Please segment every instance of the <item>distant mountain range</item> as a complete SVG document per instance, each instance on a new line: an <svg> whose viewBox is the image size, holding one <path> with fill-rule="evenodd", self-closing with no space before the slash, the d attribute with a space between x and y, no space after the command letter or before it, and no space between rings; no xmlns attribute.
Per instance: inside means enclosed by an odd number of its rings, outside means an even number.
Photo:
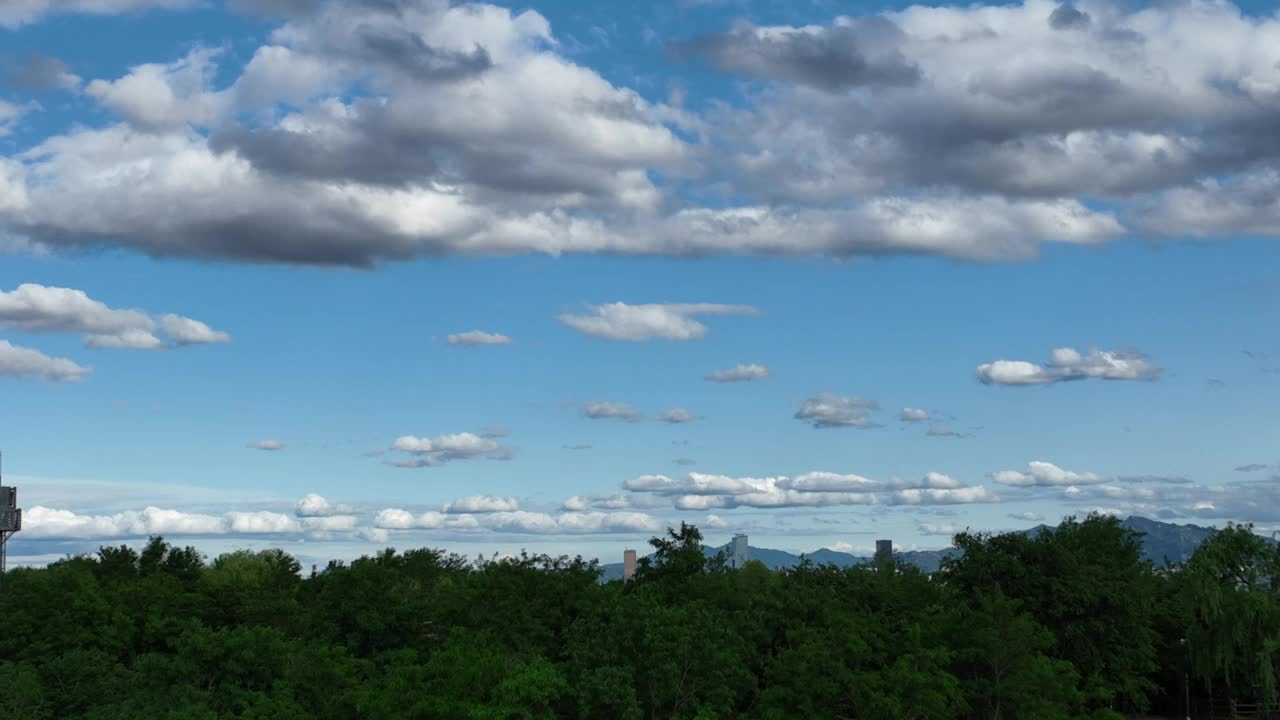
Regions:
<svg viewBox="0 0 1280 720"><path fill-rule="evenodd" d="M1217 530L1212 527L1166 523L1132 515L1122 522L1123 526L1142 533L1144 556L1160 566L1166 560L1177 562L1187 560L1199 545ZM749 559L760 561L773 570L797 566L804 556L815 564L829 564L846 567L869 562L871 558L824 548L800 555L776 549L749 547ZM952 547L938 550L894 552L896 562L914 565L926 572L936 572L943 560L956 554L958 550ZM603 581L622 578L623 563L603 564ZM1041 525L1023 531L1028 534L1036 534L1045 529L1054 530L1053 526ZM727 548L727 544L722 546L705 548L704 552L710 557Z"/></svg>

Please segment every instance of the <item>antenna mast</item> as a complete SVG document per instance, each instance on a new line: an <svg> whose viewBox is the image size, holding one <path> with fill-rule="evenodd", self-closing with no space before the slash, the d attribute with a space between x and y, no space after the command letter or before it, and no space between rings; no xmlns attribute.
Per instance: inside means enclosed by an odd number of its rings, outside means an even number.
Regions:
<svg viewBox="0 0 1280 720"><path fill-rule="evenodd" d="M5 573L7 560L7 542L13 534L21 530L21 510L17 507L16 492L16 487L4 486L2 475L2 451L0 451L0 574Z"/></svg>

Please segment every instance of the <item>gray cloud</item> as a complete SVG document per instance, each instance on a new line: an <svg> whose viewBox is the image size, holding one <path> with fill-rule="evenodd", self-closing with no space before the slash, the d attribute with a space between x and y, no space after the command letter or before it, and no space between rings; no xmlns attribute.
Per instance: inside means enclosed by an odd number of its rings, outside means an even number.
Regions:
<svg viewBox="0 0 1280 720"><path fill-rule="evenodd" d="M976 373L979 380L985 384L1010 385L1023 385L1046 384L1092 378L1099 378L1107 380L1155 380L1162 370L1148 362L1143 354L1133 350L1100 351L1094 348L1083 354L1071 348L1060 348L1053 351L1050 363L1044 366L1024 361L999 360L978 366Z"/></svg>
<svg viewBox="0 0 1280 720"><path fill-rule="evenodd" d="M698 418L684 408L674 408L658 414L655 419L661 422L672 424L681 424L691 422Z"/></svg>
<svg viewBox="0 0 1280 720"><path fill-rule="evenodd" d="M926 432L926 437L938 437L965 438L967 435L940 425L931 425Z"/></svg>
<svg viewBox="0 0 1280 720"><path fill-rule="evenodd" d="M85 347L101 348L161 349L167 347L230 342L230 336L199 321L174 314L166 314L154 317L137 309L114 309L78 290L27 283L10 292L0 291L0 326L35 333L73 333L85 335ZM155 335L159 331L168 336L168 344Z"/></svg>
<svg viewBox="0 0 1280 720"><path fill-rule="evenodd" d="M930 473L916 481L880 481L858 476L815 471L794 477L736 477L691 472L684 476L646 475L625 481L622 487L630 492L671 498L676 509L698 511L744 507L767 508L815 507L853 505L893 505L926 506L998 502L1000 498L981 486L970 486L940 473Z"/></svg>
<svg viewBox="0 0 1280 720"><path fill-rule="evenodd" d="M620 301L611 304L590 306L588 315L563 314L559 316L561 322L587 335L604 339L628 341L659 339L678 341L701 339L707 334L708 328L692 316L699 315L755 315L760 311L750 306L705 303L629 305Z"/></svg>
<svg viewBox="0 0 1280 720"><path fill-rule="evenodd" d="M672 461L675 464L683 466L692 466L697 464L696 460L688 458L678 458Z"/></svg>
<svg viewBox="0 0 1280 720"><path fill-rule="evenodd" d="M903 422L923 422L931 419L930 413L926 410L908 407L903 409L899 416L899 420Z"/></svg>
<svg viewBox="0 0 1280 720"><path fill-rule="evenodd" d="M901 29L891 21L882 17L869 17L826 28L768 29L745 26L728 33L713 35L673 46L677 54L685 56L702 55L721 70L739 75L798 83L831 92L837 92L860 86L913 85L921 80L921 70L905 57L897 47L903 36Z"/></svg>
<svg viewBox="0 0 1280 720"><path fill-rule="evenodd" d="M503 345L512 344L511 338L505 335L474 330L462 333L448 335L447 340L449 345L472 346Z"/></svg>
<svg viewBox="0 0 1280 720"><path fill-rule="evenodd" d="M1119 476L1115 478L1117 482L1128 483L1148 483L1182 485L1191 484L1195 482L1190 478L1183 476L1149 475L1131 475L1127 476Z"/></svg>
<svg viewBox="0 0 1280 720"><path fill-rule="evenodd" d="M706 380L718 383L744 382L769 377L769 372L765 366L757 364L740 364L734 367L724 370L713 371L705 376Z"/></svg>
<svg viewBox="0 0 1280 720"><path fill-rule="evenodd" d="M638 422L644 419L644 415L627 403L604 401L594 401L583 404L582 413L585 417L592 419L605 419L620 420L628 422Z"/></svg>
<svg viewBox="0 0 1280 720"><path fill-rule="evenodd" d="M392 449L409 455L410 459L393 460L387 463L396 467L410 468L433 467L440 466L452 461L480 458L496 460L510 460L513 454L511 449L500 444L494 439L468 432L440 435L433 438L419 437L408 435L397 438L392 445Z"/></svg>
<svg viewBox="0 0 1280 720"><path fill-rule="evenodd" d="M279 451L284 449L285 447L284 443L276 440L261 440L253 442L248 445L249 448L264 451Z"/></svg>
<svg viewBox="0 0 1280 720"><path fill-rule="evenodd" d="M0 340L0 376L11 377L35 377L53 381L78 381L91 372L89 368L83 367L68 359L51 357L35 350L13 345L4 340Z"/></svg>
<svg viewBox="0 0 1280 720"><path fill-rule="evenodd" d="M1050 27L1056 30L1078 30L1088 28L1091 23L1091 18L1089 14L1076 8L1071 2L1065 2L1055 7L1048 19Z"/></svg>
<svg viewBox="0 0 1280 720"><path fill-rule="evenodd" d="M10 87L20 91L35 92L51 90L74 90L80 85L81 79L71 72L66 63L57 58L32 51L22 60L8 65L5 74L5 80Z"/></svg>
<svg viewBox="0 0 1280 720"><path fill-rule="evenodd" d="M820 393L805 400L793 417L811 423L816 428L850 427L865 428L880 427L869 418L870 411L879 410L879 405L874 402L851 396L841 396L829 393Z"/></svg>
<svg viewBox="0 0 1280 720"><path fill-rule="evenodd" d="M1029 511L1023 511L1025 512L1011 513L1007 516L1012 519L1030 522L1042 522L1045 520L1045 516L1041 513Z"/></svg>
<svg viewBox="0 0 1280 720"><path fill-rule="evenodd" d="M1246 473L1262 471L1267 469L1269 465L1253 463L1239 466L1233 469L1237 472L1242 472Z"/></svg>

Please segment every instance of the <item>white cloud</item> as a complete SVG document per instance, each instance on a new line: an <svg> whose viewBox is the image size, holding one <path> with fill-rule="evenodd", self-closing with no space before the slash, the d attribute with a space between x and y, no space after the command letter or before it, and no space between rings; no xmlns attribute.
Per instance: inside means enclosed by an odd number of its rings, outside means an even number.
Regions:
<svg viewBox="0 0 1280 720"><path fill-rule="evenodd" d="M703 523L704 527L715 529L722 529L728 527L728 522L715 514L708 514Z"/></svg>
<svg viewBox="0 0 1280 720"><path fill-rule="evenodd" d="M674 408L658 414L655 419L659 421L674 424L681 424L691 422L698 419L686 409L682 408Z"/></svg>
<svg viewBox="0 0 1280 720"><path fill-rule="evenodd" d="M630 305L620 302L610 304L590 306L590 315L561 314L559 318L561 322L587 335L611 340L638 341L657 339L680 341L702 339L709 329L691 316L698 315L756 315L758 310L749 306L701 303L697 304L660 304Z"/></svg>
<svg viewBox="0 0 1280 720"><path fill-rule="evenodd" d="M277 440L261 440L250 443L247 447L258 450L265 451L277 451L282 450L286 447L285 444Z"/></svg>
<svg viewBox="0 0 1280 720"><path fill-rule="evenodd" d="M1142 354L1131 350L1103 351L1092 349L1083 354L1071 348L1054 349L1050 364L1044 366L1024 361L999 360L978 366L976 373L979 380L986 384L1015 385L1047 384L1065 381L1098 378L1109 380L1155 380L1162 370L1148 362Z"/></svg>
<svg viewBox="0 0 1280 720"><path fill-rule="evenodd" d="M644 493L670 498L677 509L695 511L744 507L769 508L837 506L842 505L941 505L998 502L1000 498L980 486L969 486L944 474L931 472L919 480L911 481L898 480L878 481L857 475L822 472L811 472L794 477L780 476L755 478L693 473L674 478L664 475L644 475L624 481L623 488L633 493Z"/></svg>
<svg viewBox="0 0 1280 720"><path fill-rule="evenodd" d="M924 535L938 535L950 537L967 531L968 528L955 525L943 524L921 523L918 526L919 532Z"/></svg>
<svg viewBox="0 0 1280 720"><path fill-rule="evenodd" d="M144 537L150 535L183 536L213 536L235 534L259 535L297 534L313 531L354 530L357 520L352 516L339 516L319 518L298 518L270 511L233 511L218 515L186 512L149 506L141 511L128 511L107 515L85 515L69 510L35 506L24 512L24 536L33 538L84 539L105 539L121 537Z"/></svg>
<svg viewBox="0 0 1280 720"><path fill-rule="evenodd" d="M288 515L267 511L256 511L252 512L233 512L227 513L227 526L231 532L241 534L280 534L297 532L301 527L298 520Z"/></svg>
<svg viewBox="0 0 1280 720"><path fill-rule="evenodd" d="M390 539L390 534L386 529L380 528L364 528L357 532L358 537L368 542L375 543L387 543Z"/></svg>
<svg viewBox="0 0 1280 720"><path fill-rule="evenodd" d="M519 509L519 503L515 497L501 497L484 495L459 498L444 505L443 512L454 514L505 512L515 511Z"/></svg>
<svg viewBox="0 0 1280 720"><path fill-rule="evenodd" d="M428 512L416 517L407 511L399 509L387 509L378 513L374 523L377 528L403 530L411 529L444 530L545 535L656 532L662 530L663 524L655 518L644 513L630 512L565 512L555 515L517 510L464 514L452 514Z"/></svg>
<svg viewBox="0 0 1280 720"><path fill-rule="evenodd" d="M159 327L171 338L173 343L180 346L189 345L223 343L230 342L230 335L224 332L215 330L204 323L193 319L171 314L165 314L158 318Z"/></svg>
<svg viewBox="0 0 1280 720"><path fill-rule="evenodd" d="M392 508L379 511L375 518L374 523L377 528L388 529L408 529L414 527L415 519L412 514L405 510Z"/></svg>
<svg viewBox="0 0 1280 720"><path fill-rule="evenodd" d="M89 368L83 367L68 359L51 357L32 349L15 346L4 340L0 340L0 376L19 377L37 377L54 381L78 381L91 372Z"/></svg>
<svg viewBox="0 0 1280 720"><path fill-rule="evenodd" d="M869 413L879 408L878 403L851 396L841 396L829 393L820 393L805 400L794 416L797 419L809 422L816 428L850 427L863 428L872 428L879 426L869 419Z"/></svg>
<svg viewBox="0 0 1280 720"><path fill-rule="evenodd" d="M450 345L472 346L501 345L512 344L512 339L505 335L474 330L462 333L448 335L447 340Z"/></svg>
<svg viewBox="0 0 1280 720"><path fill-rule="evenodd" d="M480 458L503 460L510 459L511 450L492 439L468 432L441 435L434 438L421 438L409 435L397 438L392 445L392 449L415 456L409 461L392 461L395 465L405 467L424 467L441 465L453 460Z"/></svg>
<svg viewBox="0 0 1280 720"><path fill-rule="evenodd" d="M1001 484L1020 487L1037 486L1062 486L1096 484L1106 482L1105 478L1092 473L1078 473L1062 469L1054 464L1042 461L1031 461L1025 471L1011 470L998 471L992 474L992 480Z"/></svg>
<svg viewBox="0 0 1280 720"><path fill-rule="evenodd" d="M705 379L712 382L721 383L744 382L769 377L769 372L765 366L757 364L739 365L726 370L714 371L706 375Z"/></svg>
<svg viewBox="0 0 1280 720"><path fill-rule="evenodd" d="M591 419L611 419L632 422L643 421L644 415L627 403L606 401L592 401L584 404L582 410L584 416Z"/></svg>
<svg viewBox="0 0 1280 720"><path fill-rule="evenodd" d="M96 100L103 107L141 129L155 131L178 130L190 125L208 126L227 110L224 106L225 96L209 92L217 69L214 61L222 51L198 47L182 59L166 65L148 64L133 67L128 74L114 81L94 80L86 86L85 93Z"/></svg>
<svg viewBox="0 0 1280 720"><path fill-rule="evenodd" d="M589 510L607 510L650 509L667 506L669 502L659 497L652 497L643 495L615 493L613 494L585 496L581 495L573 496L565 500L562 506L562 510L572 512L579 512Z"/></svg>
<svg viewBox="0 0 1280 720"><path fill-rule="evenodd" d="M180 9L194 7L200 0L5 0L0 6L0 27L14 28L29 23L37 22L47 15L56 12L61 12L106 15L141 11L151 9Z"/></svg>
<svg viewBox="0 0 1280 720"><path fill-rule="evenodd" d="M1030 522L1042 522L1045 520L1045 516L1041 513L1029 511L1023 511L1025 512L1011 513L1007 516L1012 519Z"/></svg>
<svg viewBox="0 0 1280 720"><path fill-rule="evenodd" d="M160 330L167 335L174 346L229 342L229 335L214 330L202 322L177 315L167 314L154 318L141 310L131 309L113 309L80 290L27 283L9 292L0 291L0 325L27 332L76 333L86 335L85 346L92 348L162 349L168 345L154 334Z"/></svg>
<svg viewBox="0 0 1280 720"><path fill-rule="evenodd" d="M934 488L914 488L896 491L893 495L892 504L925 505L936 505L986 503L999 502L1000 498L990 492L983 486L944 489Z"/></svg>
<svg viewBox="0 0 1280 720"><path fill-rule="evenodd" d="M18 120L31 111L39 108L39 104L31 103L20 105L2 100L0 100L0 139L10 134L14 126Z"/></svg>
<svg viewBox="0 0 1280 720"><path fill-rule="evenodd" d="M900 414L899 419L904 422L923 422L931 419L930 413L925 409L909 408L903 408Z"/></svg>
<svg viewBox="0 0 1280 720"><path fill-rule="evenodd" d="M327 498L315 493L308 493L295 504L295 513L296 517L313 518L334 516L348 512L348 507L333 504Z"/></svg>

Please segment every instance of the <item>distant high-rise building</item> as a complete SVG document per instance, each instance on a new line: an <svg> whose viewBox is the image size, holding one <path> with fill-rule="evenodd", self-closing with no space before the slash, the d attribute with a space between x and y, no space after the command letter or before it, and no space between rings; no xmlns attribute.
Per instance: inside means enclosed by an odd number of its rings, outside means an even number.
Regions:
<svg viewBox="0 0 1280 720"><path fill-rule="evenodd" d="M749 556L748 535L740 533L734 535L729 548L729 563L731 568L736 569L741 569L749 561Z"/></svg>
<svg viewBox="0 0 1280 720"><path fill-rule="evenodd" d="M637 561L637 555L636 550L630 549L624 550L623 575L624 580L629 580L633 578L635 574Z"/></svg>
<svg viewBox="0 0 1280 720"><path fill-rule="evenodd" d="M888 539L881 539L876 541L875 564L885 564L891 561L893 557L893 551L892 540Z"/></svg>
<svg viewBox="0 0 1280 720"><path fill-rule="evenodd" d="M17 506L16 487L0 485L0 573L5 572L7 559L7 545L8 539L22 528L22 512Z"/></svg>

